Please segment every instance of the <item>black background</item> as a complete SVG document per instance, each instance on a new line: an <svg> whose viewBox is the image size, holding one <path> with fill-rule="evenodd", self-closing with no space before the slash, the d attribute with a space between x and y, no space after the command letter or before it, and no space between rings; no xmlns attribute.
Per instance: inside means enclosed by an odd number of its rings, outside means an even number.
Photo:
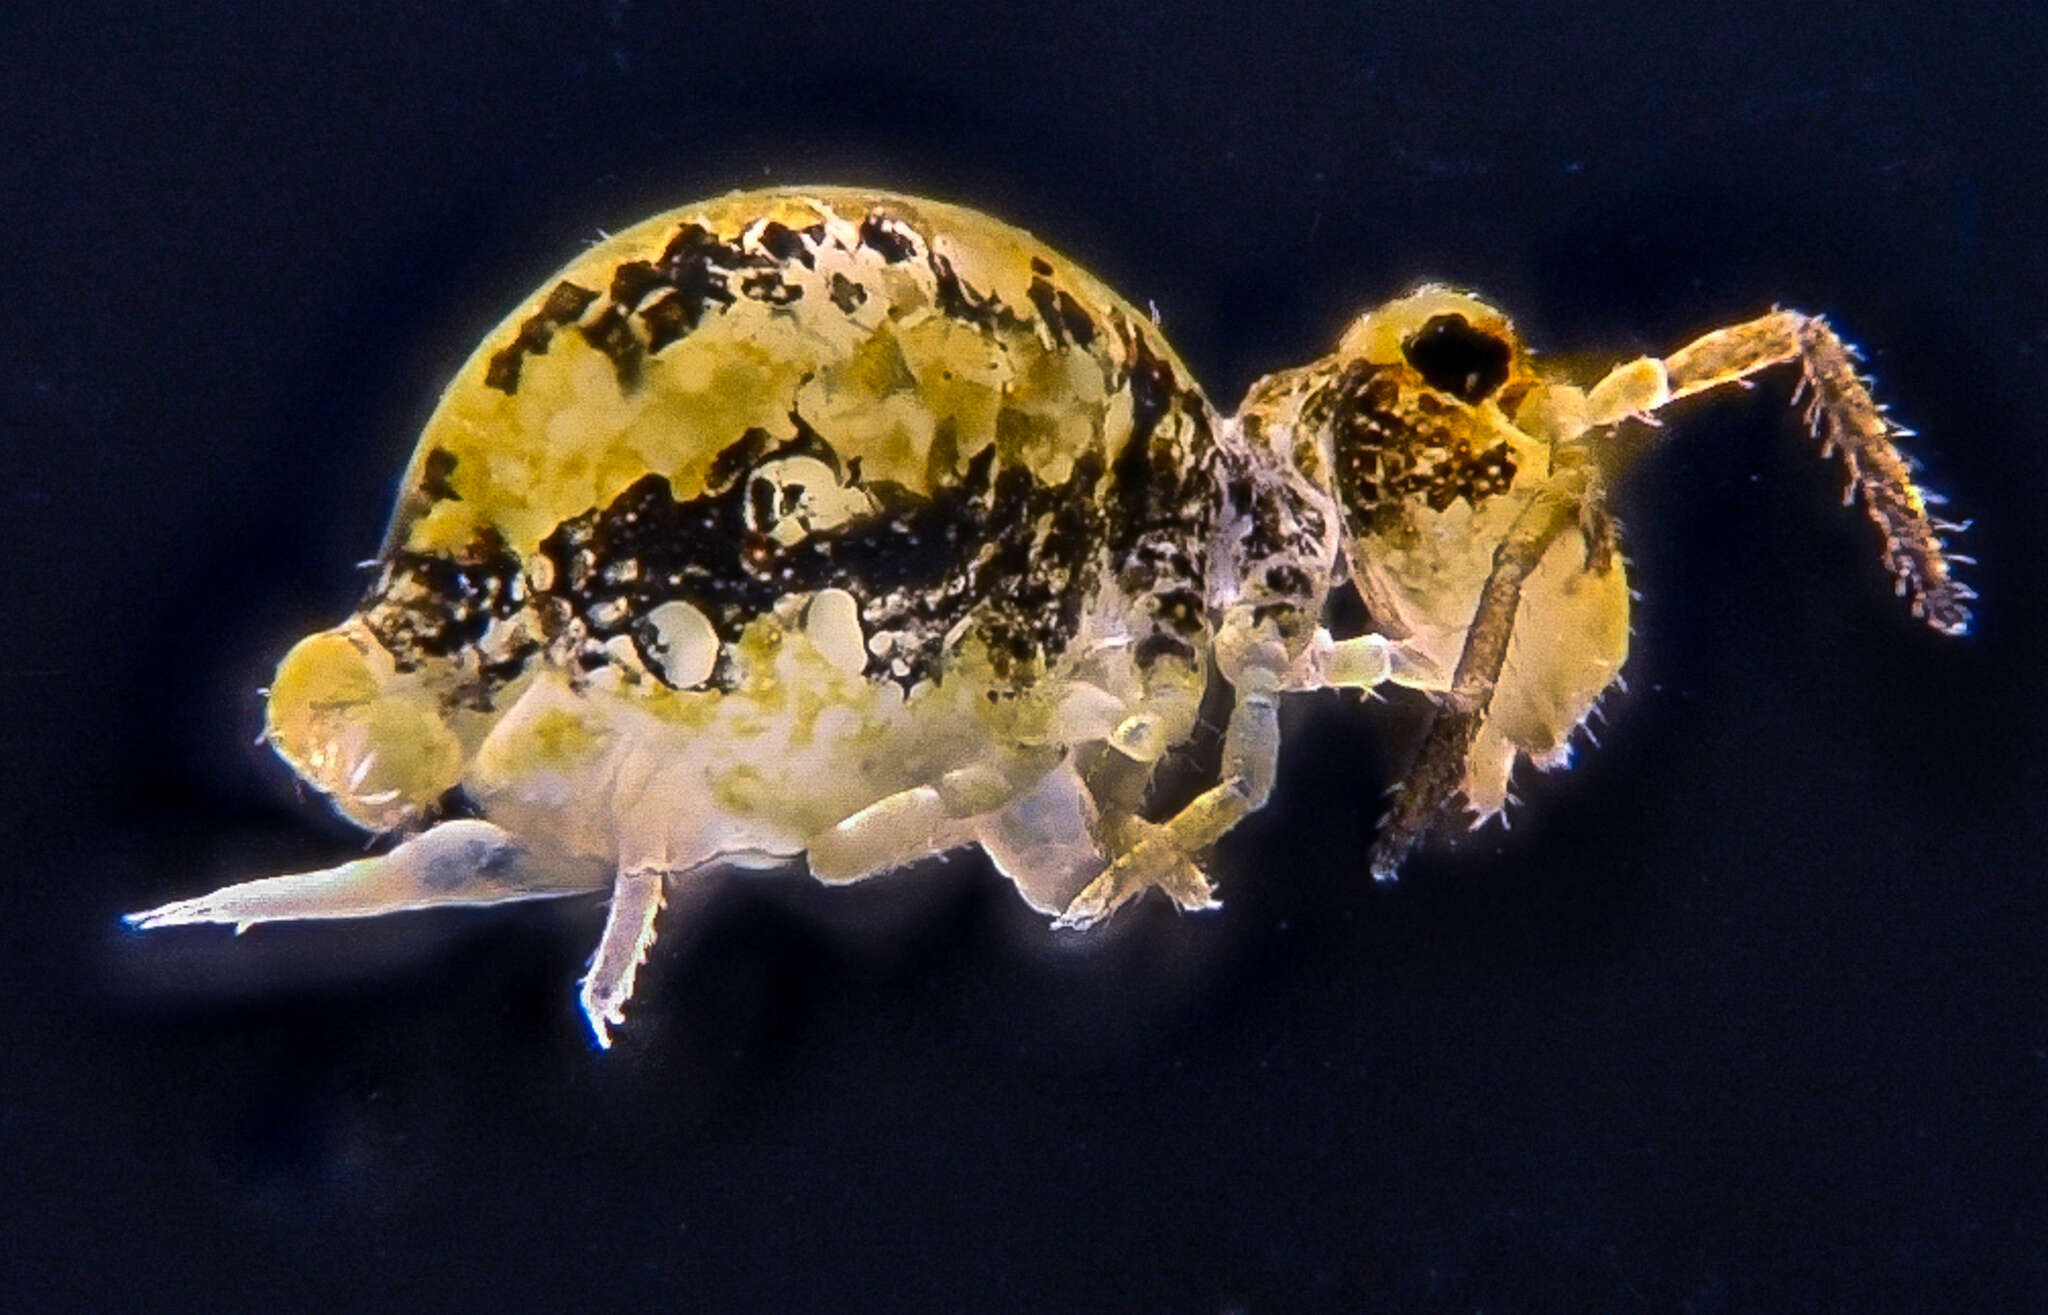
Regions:
<svg viewBox="0 0 2048 1315"><path fill-rule="evenodd" d="M1228 16L1160 4L393 5L77 7L0 19L3 516L0 1304L9 1310L322 1309L1813 1311L2048 1308L2048 883L2042 882L2042 575L2048 300L2042 266L2047 28L2036 7L1269 5ZM964 201L1029 227L1144 303L1225 407L1260 373L1319 355L1355 311L1431 275L1486 289L1542 348L1624 357L1779 303L1828 312L1859 343L1982 559L1979 631L1947 643L1911 623L1788 409L1789 379L1685 412L1620 499L1641 600L1629 684L1596 751L1566 776L1526 781L1515 828L1428 850L1397 886L1373 887L1361 865L1381 792L1415 732L1412 704L1361 710L1324 696L1293 709L1278 800L1220 847L1227 909L1188 921L1148 904L1087 944L1053 939L974 856L838 892L785 876L734 883L666 936L616 1051L590 1050L572 996L603 911L596 901L259 932L123 933L115 915L240 878L346 858L359 843L252 743L269 663L352 604L414 431L480 333L598 230L738 185L858 181Z"/></svg>

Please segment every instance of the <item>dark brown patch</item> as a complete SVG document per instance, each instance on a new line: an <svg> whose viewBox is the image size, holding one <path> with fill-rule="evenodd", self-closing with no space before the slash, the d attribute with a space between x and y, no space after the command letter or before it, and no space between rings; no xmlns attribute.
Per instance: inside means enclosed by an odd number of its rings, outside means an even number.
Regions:
<svg viewBox="0 0 2048 1315"><path fill-rule="evenodd" d="M1132 429L1112 469L1122 535L1126 547L1161 517L1171 518L1181 493L1176 454L1166 449L1154 450L1153 436L1178 395L1173 367L1152 352L1142 332L1132 334L1126 384L1132 399Z"/></svg>
<svg viewBox="0 0 2048 1315"><path fill-rule="evenodd" d="M1027 295L1042 322L1047 328L1057 343L1064 345L1068 337L1060 310L1056 291L1044 276L1034 277L1028 289Z"/></svg>
<svg viewBox="0 0 2048 1315"><path fill-rule="evenodd" d="M526 348L516 342L494 354L488 364L485 376L485 385L509 395L516 393Z"/></svg>
<svg viewBox="0 0 2048 1315"><path fill-rule="evenodd" d="M721 492L727 489L758 462L774 441L768 431L759 427L752 427L745 431L741 438L720 451L713 459L707 470L706 485L712 492Z"/></svg>
<svg viewBox="0 0 2048 1315"><path fill-rule="evenodd" d="M727 271L745 267L752 258L738 247L721 242L700 224L686 224L663 252L659 268L680 299L684 330L695 329L710 306L729 307L736 299L728 285Z"/></svg>
<svg viewBox="0 0 2048 1315"><path fill-rule="evenodd" d="M1297 596L1306 596L1310 591L1313 583L1308 573L1297 565L1289 564L1276 564L1267 568L1264 575L1264 583L1267 588L1278 594Z"/></svg>
<svg viewBox="0 0 2048 1315"><path fill-rule="evenodd" d="M1188 587L1178 587L1157 592L1153 596L1155 618L1167 628L1184 635L1192 635L1204 629L1207 610L1206 601L1201 591Z"/></svg>
<svg viewBox="0 0 2048 1315"><path fill-rule="evenodd" d="M1096 335L1096 324L1076 299L1063 289L1056 294L1060 318L1068 334L1078 344L1085 348L1092 345Z"/></svg>
<svg viewBox="0 0 2048 1315"><path fill-rule="evenodd" d="M835 272L831 277L829 296L834 304L841 312L849 315L867 300L867 290L863 285L850 279L842 273Z"/></svg>
<svg viewBox="0 0 2048 1315"><path fill-rule="evenodd" d="M588 343L611 361L621 392L630 391L639 385L645 348L633 331L626 316L617 305L610 305L589 324L583 326L581 332Z"/></svg>
<svg viewBox="0 0 2048 1315"><path fill-rule="evenodd" d="M913 257L917 247L905 226L899 221L881 214L870 214L863 221L858 230L860 243L875 251L889 264L900 263Z"/></svg>
<svg viewBox="0 0 2048 1315"><path fill-rule="evenodd" d="M764 530L772 526L776 520L775 487L768 479L756 477L748 482L748 516L747 525L750 530Z"/></svg>
<svg viewBox="0 0 2048 1315"><path fill-rule="evenodd" d="M683 336L693 324L678 293L671 291L641 310L639 315L648 335L647 350L651 353L657 352Z"/></svg>
<svg viewBox="0 0 2048 1315"><path fill-rule="evenodd" d="M511 343L492 355L486 368L485 385L509 395L516 393L525 357L529 354L545 354L557 327L575 322L599 294L564 279L551 291L539 309L522 322Z"/></svg>
<svg viewBox="0 0 2048 1315"><path fill-rule="evenodd" d="M756 240L758 246L769 255L786 264L792 262L800 263L806 268L814 268L815 259L800 233L777 221L769 221L760 231Z"/></svg>
<svg viewBox="0 0 2048 1315"><path fill-rule="evenodd" d="M459 463L459 459L444 448L437 447L429 451L423 462L421 478L418 487L420 494L430 503L448 500L461 500L450 482L450 477Z"/></svg>
<svg viewBox="0 0 2048 1315"><path fill-rule="evenodd" d="M1065 485L1043 487L1024 468L997 469L992 445L968 460L965 471L925 498L893 485L868 485L879 504L874 514L784 546L750 530L771 515L784 492L766 479L739 479L694 499L678 501L664 476L646 475L605 507L564 522L538 549L553 567L549 598L597 638L626 633L644 648L654 640L643 619L664 602L680 598L700 608L727 642L785 595L837 586L861 599L866 630L909 636L909 647L871 660L869 675L911 685L940 673L948 634L969 617L1002 676L1023 682L1035 677L1075 632L1093 587L1102 533L1095 492L1104 471L1099 457L1083 455ZM751 432L726 450L758 463L833 451L821 436L800 426L793 436L763 450ZM734 672L721 669L712 682L729 688Z"/></svg>
<svg viewBox="0 0 2048 1315"><path fill-rule="evenodd" d="M1133 653L1140 668L1149 668L1164 658L1172 658L1184 662L1193 662L1197 652L1190 643L1176 635L1163 631L1156 631L1141 640L1134 646Z"/></svg>
<svg viewBox="0 0 2048 1315"><path fill-rule="evenodd" d="M934 252L928 260L934 275L938 306L943 314L974 326L986 333L994 334L998 329L1015 330L1025 327L1023 319L993 294L982 294L959 276L950 260Z"/></svg>
<svg viewBox="0 0 2048 1315"><path fill-rule="evenodd" d="M620 265L614 272L609 294L612 301L626 310L632 310L651 292L657 288L668 287L668 282L651 261L633 261Z"/></svg>
<svg viewBox="0 0 2048 1315"><path fill-rule="evenodd" d="M390 651L399 671L413 670L424 658L446 658L477 643L494 618L508 617L516 611L521 564L495 529L486 528L459 554L434 554L400 550L389 557L360 609L368 629Z"/></svg>
<svg viewBox="0 0 2048 1315"><path fill-rule="evenodd" d="M1096 335L1096 325L1077 300L1064 290L1057 288L1042 274L1033 278L1026 295L1056 341L1063 344L1070 340L1085 348L1092 344ZM1044 262L1034 261L1034 268Z"/></svg>
<svg viewBox="0 0 2048 1315"><path fill-rule="evenodd" d="M749 275L741 281L741 291L743 295L773 306L787 306L801 299L803 295L803 288L799 285L786 282L779 272L768 271Z"/></svg>
<svg viewBox="0 0 2048 1315"><path fill-rule="evenodd" d="M1439 513L1461 497L1475 505L1510 488L1516 471L1514 455L1504 439L1482 449L1473 440L1492 436L1473 414L1400 382L1391 372L1367 362L1353 362L1303 412L1330 426L1337 490L1355 534L1371 532L1386 516L1397 515L1400 501L1417 498Z"/></svg>
<svg viewBox="0 0 2048 1315"><path fill-rule="evenodd" d="M607 309L583 328L587 340L611 360L622 391L638 386L646 354L658 352L695 330L708 315L730 307L743 297L780 308L800 300L804 289L784 275L791 264L815 265L809 243L824 240L822 225L798 231L771 221L751 239L755 250L722 238L700 223L682 224L656 261L627 261L613 270ZM544 332L528 333L524 327L519 341L493 359L490 379L510 393L516 385L521 351L545 350ZM578 317L593 295L579 289ZM545 332L545 312L527 327Z"/></svg>
<svg viewBox="0 0 2048 1315"><path fill-rule="evenodd" d="M1193 388L1181 386L1171 365L1152 350L1144 332L1116 315L1112 321L1125 343L1125 383L1132 405L1132 429L1111 465L1109 548L1120 586L1131 594L1169 600L1187 593L1199 597L1206 590L1209 542L1216 515L1216 451L1205 402ZM1165 658L1192 658L1186 642L1206 626L1197 609L1174 609L1170 600L1150 624L1175 642L1150 642L1142 635L1132 651L1143 668Z"/></svg>
<svg viewBox="0 0 2048 1315"><path fill-rule="evenodd" d="M580 317L599 294L564 279L553 288L537 314L538 318L555 325L571 323Z"/></svg>

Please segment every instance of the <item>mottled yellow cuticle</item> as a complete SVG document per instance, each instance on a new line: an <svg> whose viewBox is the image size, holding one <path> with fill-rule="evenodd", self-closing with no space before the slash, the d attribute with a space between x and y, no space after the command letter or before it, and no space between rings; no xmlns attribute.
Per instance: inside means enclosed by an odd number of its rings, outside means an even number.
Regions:
<svg viewBox="0 0 2048 1315"><path fill-rule="evenodd" d="M1361 871L1385 878L1458 802L1483 816L1505 810L1518 763L1556 769L1628 657L1632 595L1608 496L1637 449L1626 438L1670 403L1783 364L1801 369L1814 433L1843 460L1913 611L1945 634L1968 628L1970 590L1953 578L1945 535L1851 349L1822 318L1776 310L1587 379L1526 348L1510 318L1475 294L1432 283L1364 312L1326 356L1256 381L1233 416L1215 410L1149 316L1027 233L961 206L831 186L739 192L651 217L580 252L494 327L448 385L419 437L366 597L351 618L292 647L270 686L265 733L281 758L355 824L395 835L389 852L322 871L248 882L134 916L139 926L337 917L608 890L605 927L578 996L596 1042L610 1045L669 895L720 870L807 859L819 879L851 882L972 844L1060 929L1084 930L1155 887L1188 911L1217 907L1202 855L1280 787L1281 694L1399 684L1433 700L1430 722ZM1176 809L1161 808L1152 777L1222 708L1212 777ZM1340 631L1347 581L1364 605L1363 634Z"/></svg>

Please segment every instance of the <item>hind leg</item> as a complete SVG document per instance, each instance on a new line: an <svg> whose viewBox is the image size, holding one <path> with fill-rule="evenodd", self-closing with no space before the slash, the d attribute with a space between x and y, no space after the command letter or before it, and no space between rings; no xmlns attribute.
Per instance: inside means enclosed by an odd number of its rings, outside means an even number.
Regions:
<svg viewBox="0 0 2048 1315"><path fill-rule="evenodd" d="M829 884L849 884L979 840L984 826L1022 798L1040 804L1034 818L1058 813L1056 793L1039 787L1058 757L1044 752L1018 752L998 761L945 773L937 782L893 794L808 838L802 845L814 877ZM612 897L603 933L580 988L579 1002L597 1045L608 1049L657 934L657 923L673 882L682 882L718 867L747 864L748 854L721 848L714 836L656 831L623 847L623 863L612 882ZM621 775L631 787L629 812L655 810L654 800L688 788L655 773L652 777ZM1030 899L1030 881L1040 879L1047 855L1031 852L1024 861L1031 875L1018 879ZM754 856L770 858L781 850L772 848Z"/></svg>
<svg viewBox="0 0 2048 1315"><path fill-rule="evenodd" d="M946 773L935 783L911 788L880 800L810 838L805 847L810 868L816 879L832 885L854 882L977 841L979 820L1001 811L1035 786L1060 759L1055 752L1026 752L993 764L981 764Z"/></svg>
<svg viewBox="0 0 2048 1315"><path fill-rule="evenodd" d="M1103 870L1107 860L1097 839L1100 816L1096 800L1071 758L1046 774L1037 785L1001 810L976 819L973 834L996 867L1014 883L1027 904L1041 913L1056 914L1064 910L1077 892Z"/></svg>

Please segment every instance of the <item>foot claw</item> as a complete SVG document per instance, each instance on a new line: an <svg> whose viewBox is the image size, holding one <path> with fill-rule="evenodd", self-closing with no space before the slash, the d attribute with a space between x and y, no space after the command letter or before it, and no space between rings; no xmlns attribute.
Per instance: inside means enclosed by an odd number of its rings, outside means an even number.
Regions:
<svg viewBox="0 0 2048 1315"><path fill-rule="evenodd" d="M603 999L591 991L586 984L580 1003L586 1020L596 1043L601 1050L609 1050L612 1044L611 1027L624 1025L623 999Z"/></svg>
<svg viewBox="0 0 2048 1315"><path fill-rule="evenodd" d="M1081 891L1051 924L1055 930L1085 931L1106 918L1131 897L1132 892L1120 891L1111 880L1111 872L1105 872Z"/></svg>
<svg viewBox="0 0 2048 1315"><path fill-rule="evenodd" d="M1085 931L1113 915L1118 909L1153 888L1160 888L1182 911L1204 911L1219 908L1211 881L1190 858L1173 850L1158 834L1159 827L1132 819L1126 825L1124 838L1133 841L1107 869L1084 888L1052 924L1055 929Z"/></svg>

